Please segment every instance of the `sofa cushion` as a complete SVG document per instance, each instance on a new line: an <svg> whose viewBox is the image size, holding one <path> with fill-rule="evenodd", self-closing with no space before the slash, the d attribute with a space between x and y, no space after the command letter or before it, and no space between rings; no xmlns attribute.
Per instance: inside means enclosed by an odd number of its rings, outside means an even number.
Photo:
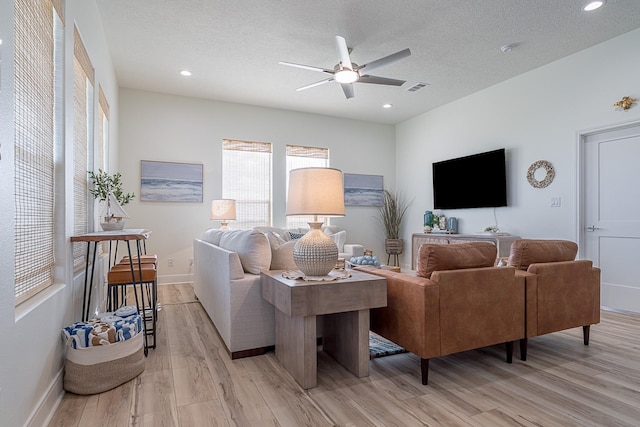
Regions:
<svg viewBox="0 0 640 427"><path fill-rule="evenodd" d="M328 235L334 234L340 231L342 231L340 227L336 226L328 225L323 225L321 228L323 232Z"/></svg>
<svg viewBox="0 0 640 427"><path fill-rule="evenodd" d="M416 275L421 277L430 278L433 271L465 269L469 268L492 267L495 263L497 252L497 247L491 243L487 242L471 242L451 245L431 244L425 244L421 245L418 251Z"/></svg>
<svg viewBox="0 0 640 427"><path fill-rule="evenodd" d="M224 233L229 230L224 230L211 228L207 230L206 230L202 238L203 241L210 243L214 245L219 246L220 242L220 239L223 233Z"/></svg>
<svg viewBox="0 0 640 427"><path fill-rule="evenodd" d="M347 231L343 230L335 233L329 234L327 235L337 244L339 254L344 252L344 246L346 239L346 232ZM326 229L325 232L326 234Z"/></svg>
<svg viewBox="0 0 640 427"><path fill-rule="evenodd" d="M266 226L256 226L252 229L257 230L262 232L266 235L271 232L275 233L277 235L284 240L287 241L289 240L289 236L285 229L281 228L282 227Z"/></svg>
<svg viewBox="0 0 640 427"><path fill-rule="evenodd" d="M270 232L266 234L270 244L272 255L270 269L273 270L296 270L297 268L293 258L293 251L294 247L297 242L296 240L285 241L280 236L273 232Z"/></svg>
<svg viewBox="0 0 640 427"><path fill-rule="evenodd" d="M253 274L260 274L261 271L269 270L271 262L271 248L265 234L257 230L227 230L221 235L219 247L238 253L243 268L245 272Z"/></svg>
<svg viewBox="0 0 640 427"><path fill-rule="evenodd" d="M578 248L577 244L571 241L563 240L546 240L524 239L517 239L512 244L511 249L507 265L512 266L520 270L527 270L530 264L537 263L568 261L573 261L576 256Z"/></svg>

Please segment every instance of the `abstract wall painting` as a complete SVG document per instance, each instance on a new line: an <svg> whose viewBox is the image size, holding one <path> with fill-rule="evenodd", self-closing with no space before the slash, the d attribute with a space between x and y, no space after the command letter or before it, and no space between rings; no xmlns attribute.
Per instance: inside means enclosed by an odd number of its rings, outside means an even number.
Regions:
<svg viewBox="0 0 640 427"><path fill-rule="evenodd" d="M343 173L344 185L345 206L372 206L377 207L382 206L383 196L382 198L383 188L383 176L379 175L373 175L353 174Z"/></svg>

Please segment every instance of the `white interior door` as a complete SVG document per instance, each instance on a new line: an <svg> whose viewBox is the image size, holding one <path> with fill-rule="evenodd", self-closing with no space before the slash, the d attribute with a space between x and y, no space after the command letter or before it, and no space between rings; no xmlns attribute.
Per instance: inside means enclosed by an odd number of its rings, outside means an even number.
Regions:
<svg viewBox="0 0 640 427"><path fill-rule="evenodd" d="M601 305L612 308L640 313L640 275L637 270L640 263L640 123L601 131L582 136L583 152L583 188L584 200L581 224L584 248L584 258L593 260L594 265L601 267Z"/></svg>

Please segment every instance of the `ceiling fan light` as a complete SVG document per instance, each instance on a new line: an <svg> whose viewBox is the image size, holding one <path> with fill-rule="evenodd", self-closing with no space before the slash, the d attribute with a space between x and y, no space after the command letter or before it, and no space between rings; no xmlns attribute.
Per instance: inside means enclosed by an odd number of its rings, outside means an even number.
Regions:
<svg viewBox="0 0 640 427"><path fill-rule="evenodd" d="M336 72L334 76L336 81L340 83L352 83L358 80L359 76L357 72L352 70L346 69L344 69L337 72Z"/></svg>
<svg viewBox="0 0 640 427"><path fill-rule="evenodd" d="M583 8L586 11L592 11L597 9L604 5L604 1L593 1L589 3Z"/></svg>

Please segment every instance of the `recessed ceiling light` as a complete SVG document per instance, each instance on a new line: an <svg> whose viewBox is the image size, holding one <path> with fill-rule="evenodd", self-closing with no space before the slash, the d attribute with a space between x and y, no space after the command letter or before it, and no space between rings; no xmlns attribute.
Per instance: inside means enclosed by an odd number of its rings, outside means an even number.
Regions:
<svg viewBox="0 0 640 427"><path fill-rule="evenodd" d="M388 109L392 107L394 105L387 103L385 105L384 103L382 107L386 109Z"/></svg>
<svg viewBox="0 0 640 427"><path fill-rule="evenodd" d="M597 9L601 7L606 2L602 0L603 1L598 0L600 1L593 1L589 3L585 6L583 10L588 11L592 11Z"/></svg>
<svg viewBox="0 0 640 427"><path fill-rule="evenodd" d="M506 54L510 52L518 45L514 43L511 44L509 44L501 46L501 51Z"/></svg>
<svg viewBox="0 0 640 427"><path fill-rule="evenodd" d="M188 70L184 70L180 71L180 73L182 76L187 76L187 77L192 75L193 74L189 71Z"/></svg>

